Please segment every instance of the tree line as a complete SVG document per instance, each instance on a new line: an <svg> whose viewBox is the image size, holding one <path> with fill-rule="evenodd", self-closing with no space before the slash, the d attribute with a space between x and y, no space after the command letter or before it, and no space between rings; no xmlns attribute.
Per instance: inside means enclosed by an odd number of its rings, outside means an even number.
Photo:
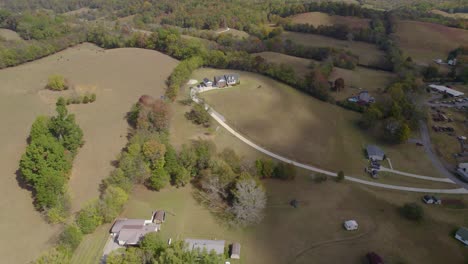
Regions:
<svg viewBox="0 0 468 264"><path fill-rule="evenodd" d="M65 100L61 97L57 102L56 107L57 115L52 117L43 116L39 116L32 125L27 148L20 161L19 171L22 179L27 186L31 188L33 193L35 206L39 211L44 212L50 222L55 223L64 221L68 213L69 207L69 199L66 186L72 166L73 159L77 153L79 148L83 145L83 133L80 127L76 124L74 115L68 113Z"/></svg>

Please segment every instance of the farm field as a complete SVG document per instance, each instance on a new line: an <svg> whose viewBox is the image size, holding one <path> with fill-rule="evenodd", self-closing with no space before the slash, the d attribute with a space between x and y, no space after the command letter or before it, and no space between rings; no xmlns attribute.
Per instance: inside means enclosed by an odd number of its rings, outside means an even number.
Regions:
<svg viewBox="0 0 468 264"><path fill-rule="evenodd" d="M242 84L232 89L215 90L200 95L213 107L227 119L227 123L249 139L269 150L299 161L334 171L343 170L349 175L357 174L362 175L366 162L363 150L367 144L374 143L371 137L358 128L356 124L359 118L359 114L324 102L319 101L292 88L265 77L251 73L240 72ZM439 176L422 150L411 144L403 144L396 146L388 146L380 144L391 159L395 169L430 176ZM195 71L192 78L200 80L206 76L212 76L221 74L221 70L207 69Z"/></svg>
<svg viewBox="0 0 468 264"><path fill-rule="evenodd" d="M242 246L240 263L279 263L311 263L312 258L316 263L338 263L343 262L360 264L364 255L371 250L377 252L392 264L404 261L411 263L437 263L445 261L452 263L458 263L465 259L467 255L462 246L450 236L451 231L459 225L464 223L463 213L453 210L448 211L438 207L426 207L427 220L420 224L415 224L400 217L396 208L407 201L419 201L419 195L392 192L379 190L375 191L356 185L331 181L321 184L314 183L307 172L299 171L298 177L292 182L271 180L265 181L268 198L268 202L264 220L256 226L249 228L228 227L195 200L193 195L196 191L190 186L179 188L168 188L158 192L151 191L141 186L136 187L121 216L131 218L147 218L153 210L164 209L169 213L159 235L165 240L190 238L221 239L231 242L240 242ZM342 227L342 221L353 218L361 224L358 232L346 232ZM293 208L288 204L293 198L299 201L299 208Z"/></svg>
<svg viewBox="0 0 468 264"><path fill-rule="evenodd" d="M342 100L354 95L358 95L360 91L365 90L371 92L373 96L380 94L390 83L395 75L389 72L370 69L358 66L353 70L351 70L334 67L329 79L330 81L334 81L339 78L343 78L345 81L345 89L339 93L331 93L338 100ZM313 63L317 64L319 62L312 60L286 55L281 53L269 52L257 53L252 55L257 56L261 56L269 62L280 64L283 63L292 67L298 75L299 77L303 77L310 73L312 68L308 67Z"/></svg>
<svg viewBox="0 0 468 264"><path fill-rule="evenodd" d="M0 165L1 181L0 190L5 197L0 203L1 207L8 212L1 220L0 231L8 237L16 237L10 241L2 241L8 245L0 245L0 252L5 263L25 263L35 258L55 240L59 228L47 224L33 207L31 193L20 187L16 179L19 160L25 149L30 127L36 117L41 114L46 115L55 114L55 102L60 93L53 93L43 89L50 74L63 74L80 91L97 93L97 100L94 104L69 106L69 110L76 114L77 121L84 131L85 144L76 157L69 185L73 210L78 210L83 203L98 196L98 187L102 179L107 176L112 167L111 163L126 142L127 125L124 115L143 93L157 96L164 94L165 80L178 62L155 51L136 49L117 49L104 51L91 44L82 44L51 56L36 61L0 71L0 106L2 110L0 116L4 123L0 131L1 158Z"/></svg>
<svg viewBox="0 0 468 264"><path fill-rule="evenodd" d="M308 24L312 25L316 27L321 26L345 25L351 28L361 29L362 28L368 28L369 26L370 19L361 18L349 16L345 16L331 15L325 13L319 12L309 12L307 13L303 13L292 16L290 18L293 23L302 24Z"/></svg>
<svg viewBox="0 0 468 264"><path fill-rule="evenodd" d="M433 59L441 59L446 60L449 52L454 49L465 43L468 43L468 31L462 29L452 28L436 24L423 22L402 20L397 23L396 35L398 43L406 56L410 56L417 63L423 65L427 65L432 62Z"/></svg>
<svg viewBox="0 0 468 264"><path fill-rule="evenodd" d="M3 38L8 41L23 40L17 32L7 29L0 28L0 38Z"/></svg>
<svg viewBox="0 0 468 264"><path fill-rule="evenodd" d="M380 50L375 45L363 42L354 41L350 41L340 40L332 38L319 35L286 31L281 35L284 40L288 39L294 42L305 46L320 47L329 47L339 49L343 49L351 52L354 54L359 56L359 63L365 65L375 65L380 63L384 58L384 53Z"/></svg>

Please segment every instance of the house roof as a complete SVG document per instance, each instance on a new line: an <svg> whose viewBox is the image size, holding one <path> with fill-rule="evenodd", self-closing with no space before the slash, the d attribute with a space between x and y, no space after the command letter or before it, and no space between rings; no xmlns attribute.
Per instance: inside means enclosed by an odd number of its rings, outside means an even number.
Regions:
<svg viewBox="0 0 468 264"><path fill-rule="evenodd" d="M133 245L138 244L141 239L148 233L157 231L159 227L159 225L155 224L149 224L147 225L125 225L120 231L118 235L118 240L121 241L125 241L125 244L129 245Z"/></svg>
<svg viewBox="0 0 468 264"><path fill-rule="evenodd" d="M378 147L374 145L368 145L366 149L369 157L372 156L379 156L383 158L385 155L384 151Z"/></svg>
<svg viewBox="0 0 468 264"><path fill-rule="evenodd" d="M185 242L188 246L187 250L198 250L202 251L205 250L208 252L210 252L214 250L217 254L223 254L224 252L225 241L223 240L212 240L192 239L185 239Z"/></svg>
<svg viewBox="0 0 468 264"><path fill-rule="evenodd" d="M441 92L443 92L451 95L455 97L461 96L465 94L464 93L447 87L445 86L432 84L428 86Z"/></svg>
<svg viewBox="0 0 468 264"><path fill-rule="evenodd" d="M162 210L158 210L160 211L156 211L154 214L154 217L153 221L159 220L157 221L163 221L165 217L165 211Z"/></svg>
<svg viewBox="0 0 468 264"><path fill-rule="evenodd" d="M462 227L458 229L456 233L459 236L465 240L468 240L468 228L464 227Z"/></svg>
<svg viewBox="0 0 468 264"><path fill-rule="evenodd" d="M134 226L142 226L145 224L145 220L143 219L117 219L112 227L111 232L112 233L116 233L120 232L123 228L124 226L128 226L129 228L127 229L131 229L133 225Z"/></svg>
<svg viewBox="0 0 468 264"><path fill-rule="evenodd" d="M235 255L240 256L240 252L241 246L239 243L233 243L231 253L231 255Z"/></svg>
<svg viewBox="0 0 468 264"><path fill-rule="evenodd" d="M208 78L204 78L203 81L204 83L211 82Z"/></svg>
<svg viewBox="0 0 468 264"><path fill-rule="evenodd" d="M370 95L367 91L361 91L363 92L359 93L358 99L359 101L370 102L372 97Z"/></svg>

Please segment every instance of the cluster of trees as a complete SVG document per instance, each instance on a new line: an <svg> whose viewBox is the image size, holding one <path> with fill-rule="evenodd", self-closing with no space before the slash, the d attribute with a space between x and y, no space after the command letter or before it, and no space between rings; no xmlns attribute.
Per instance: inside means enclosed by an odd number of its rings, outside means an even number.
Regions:
<svg viewBox="0 0 468 264"><path fill-rule="evenodd" d="M38 210L45 212L50 222L59 222L64 220L68 212L69 204L66 185L72 165L73 159L77 153L78 149L83 145L83 133L80 127L76 124L74 115L68 113L64 99L60 98L57 102L57 115L53 117L39 116L32 126L29 139L29 144L20 161L20 169L21 176L24 181L33 191L35 205Z"/></svg>
<svg viewBox="0 0 468 264"><path fill-rule="evenodd" d="M106 263L111 264L136 264L147 263L170 264L178 263L195 264L215 264L222 263L227 257L223 255L218 255L213 252L200 251L196 250L191 251L186 249L186 246L183 241L174 241L169 245L159 237L161 236L154 233L150 233L143 238L139 247L130 247L125 249L121 249L113 252L106 258Z"/></svg>
<svg viewBox="0 0 468 264"><path fill-rule="evenodd" d="M406 203L401 207L399 208L401 215L408 219L409 220L415 221L419 221L423 220L424 216L424 211L423 209L419 204L415 203Z"/></svg>
<svg viewBox="0 0 468 264"><path fill-rule="evenodd" d="M190 120L196 124L206 126L204 127L209 127L210 125L210 116L208 111L205 107L204 104L194 104L190 112L186 112L185 115L188 120Z"/></svg>
<svg viewBox="0 0 468 264"><path fill-rule="evenodd" d="M460 81L466 83L468 83L468 46L461 46L456 49L450 52L447 59L449 60L453 59L457 59L457 63L453 70L449 75L449 77L454 77L455 81Z"/></svg>
<svg viewBox="0 0 468 264"><path fill-rule="evenodd" d="M384 138L390 142L397 143L401 143L408 140L411 132L411 128L417 128L417 122L421 115L415 107L410 98L410 93L417 87L414 87L412 81L406 82L397 82L391 85L387 90L383 98L366 109L362 117L361 126L366 129L380 129Z"/></svg>
<svg viewBox="0 0 468 264"><path fill-rule="evenodd" d="M46 87L48 89L56 91L60 91L68 89L69 86L68 83L65 78L61 75L51 75L50 77L49 75L48 81Z"/></svg>
<svg viewBox="0 0 468 264"><path fill-rule="evenodd" d="M293 164L287 163L281 163L283 162L276 163L269 159L256 159L255 164L256 172L257 176L263 179L271 178L275 178L285 180L291 180L295 179L297 173L296 168Z"/></svg>

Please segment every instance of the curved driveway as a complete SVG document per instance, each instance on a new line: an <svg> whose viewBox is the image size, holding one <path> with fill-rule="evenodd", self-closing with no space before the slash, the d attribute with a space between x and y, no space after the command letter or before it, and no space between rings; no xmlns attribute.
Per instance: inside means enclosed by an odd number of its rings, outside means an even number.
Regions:
<svg viewBox="0 0 468 264"><path fill-rule="evenodd" d="M205 108L209 110L211 117L216 120L219 124L236 137L248 145L261 152L271 157L286 163L290 163L298 167L314 172L324 174L328 176L336 177L337 173L318 168L313 166L297 162L272 152L252 142L237 132L226 123L224 117L209 107L209 105L205 105ZM350 176L345 176L346 180L370 186L378 187L387 189L423 193L432 193L455 194L468 194L468 190L463 188L451 189L434 189L410 187L393 185L380 183L364 180ZM213 89L202 89L191 90L191 97L194 102L199 103L203 102L195 94L203 92ZM423 179L427 176L412 175L417 177ZM403 175L408 174L400 172ZM426 177L429 178L434 178L432 177Z"/></svg>

